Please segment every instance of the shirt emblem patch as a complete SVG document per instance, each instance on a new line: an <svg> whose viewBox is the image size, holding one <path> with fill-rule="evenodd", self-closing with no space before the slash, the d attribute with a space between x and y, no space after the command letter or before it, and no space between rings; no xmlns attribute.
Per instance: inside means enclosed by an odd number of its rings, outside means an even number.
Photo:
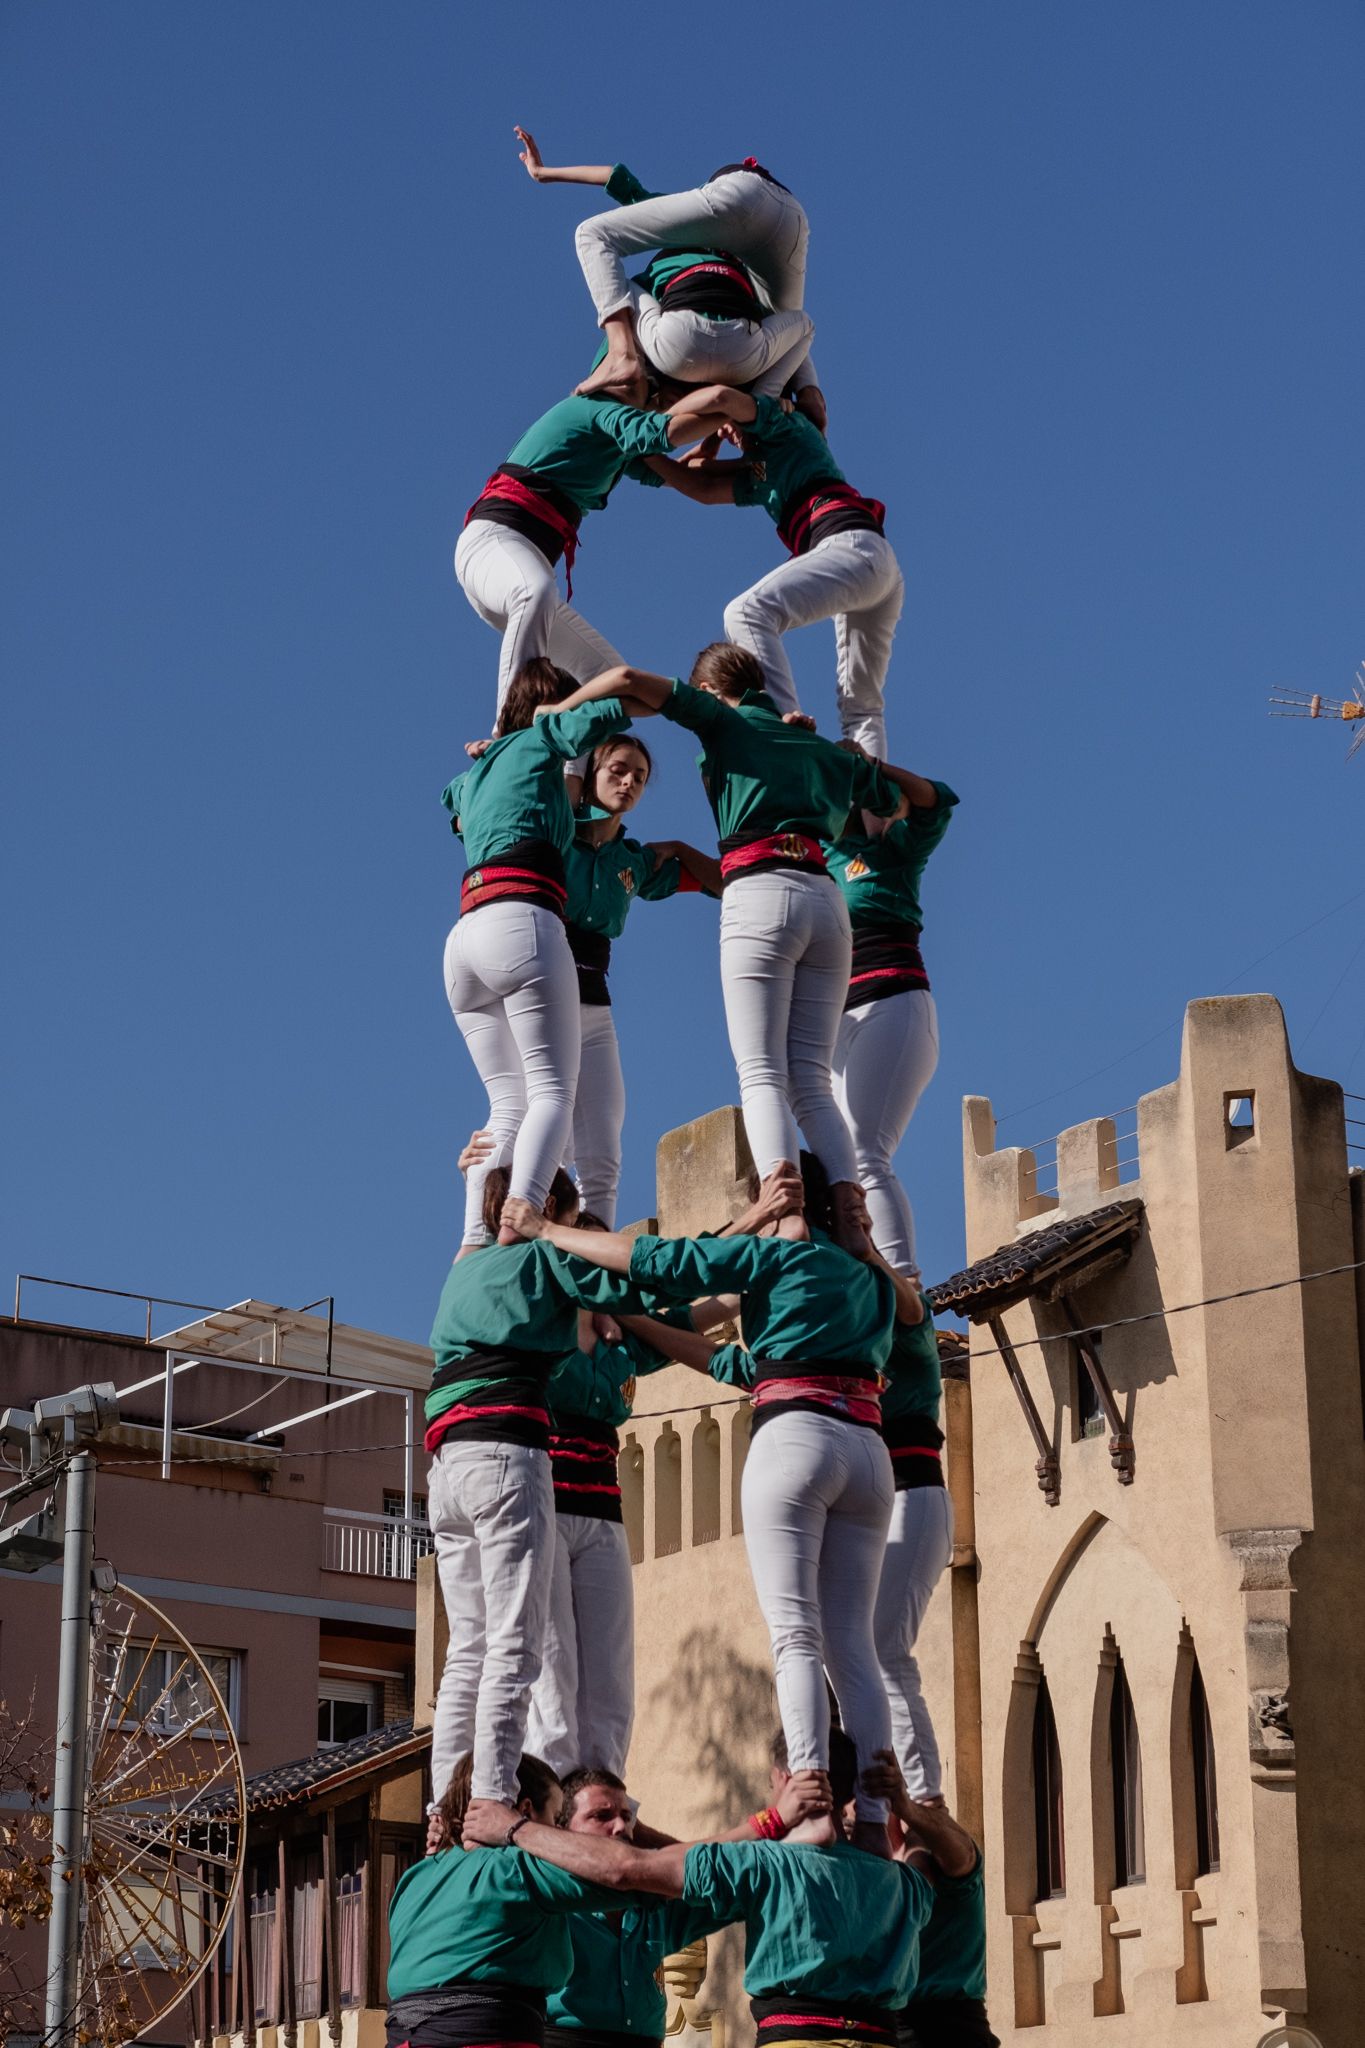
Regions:
<svg viewBox="0 0 1365 2048"><path fill-rule="evenodd" d="M846 870L846 877L850 880L856 880L869 874L870 870L866 862L856 857L850 861Z"/></svg>
<svg viewBox="0 0 1365 2048"><path fill-rule="evenodd" d="M636 886L635 877L633 871L627 867L618 871L618 879L624 891L628 896L633 894Z"/></svg>

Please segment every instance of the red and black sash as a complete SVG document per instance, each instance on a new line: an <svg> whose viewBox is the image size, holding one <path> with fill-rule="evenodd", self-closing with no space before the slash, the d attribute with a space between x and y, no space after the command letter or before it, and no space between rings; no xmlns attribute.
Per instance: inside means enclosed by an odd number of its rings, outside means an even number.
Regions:
<svg viewBox="0 0 1365 2048"><path fill-rule="evenodd" d="M859 1427L880 1428L881 1377L874 1370L850 1359L775 1360L754 1356L754 1370L752 1438L764 1423L783 1413L801 1412L818 1414Z"/></svg>
<svg viewBox="0 0 1365 2048"><path fill-rule="evenodd" d="M549 1446L556 1512L589 1517L619 1523L623 1520L617 1462L619 1443L618 1431L610 1424L578 1415L553 1415Z"/></svg>
<svg viewBox="0 0 1365 2048"><path fill-rule="evenodd" d="M747 271L739 259L727 252L718 250L678 271L662 286L659 296L661 305L668 311L690 310L715 318L761 319L763 310Z"/></svg>
<svg viewBox="0 0 1365 2048"><path fill-rule="evenodd" d="M812 1997L803 1992L780 1992L750 1999L759 2044L806 2039L853 2040L869 2044L869 2048L896 2048L896 2017L891 2011L856 2001L838 2001Z"/></svg>
<svg viewBox="0 0 1365 2048"><path fill-rule="evenodd" d="M577 972L580 1001L583 1005L598 1007L612 1005L607 979L612 947L611 939L604 934L589 931L571 923L566 926L566 934Z"/></svg>
<svg viewBox="0 0 1365 2048"><path fill-rule="evenodd" d="M432 1393L482 1374L490 1376L428 1424L424 1438L424 1449L431 1455L447 1440L505 1442L549 1451L550 1420L545 1388L558 1360L557 1354L515 1348L471 1344L468 1355L443 1364L432 1374Z"/></svg>
<svg viewBox="0 0 1365 2048"><path fill-rule="evenodd" d="M478 519L504 525L530 539L553 565L564 555L566 571L566 594L571 600L573 571L582 511L568 496L532 470L516 464L503 464L494 472L465 516L464 525Z"/></svg>
<svg viewBox="0 0 1365 2048"><path fill-rule="evenodd" d="M823 851L818 840L804 833L791 831L767 835L732 834L719 843L722 889L742 876L781 871L794 871L827 876L828 871Z"/></svg>
<svg viewBox="0 0 1365 2048"><path fill-rule="evenodd" d="M943 1432L929 1416L912 1412L882 1420L881 1430L889 1452L897 1491L929 1487L943 1487L942 1446L945 1440Z"/></svg>
<svg viewBox="0 0 1365 2048"><path fill-rule="evenodd" d="M885 507L881 502L862 495L846 482L831 479L819 481L802 489L785 507L778 528L779 537L793 556L800 556L818 542L838 532L869 530L884 534Z"/></svg>
<svg viewBox="0 0 1365 2048"><path fill-rule="evenodd" d="M930 985L920 949L918 927L899 923L853 926L853 952L849 987L844 1006L845 1011L913 989L929 991Z"/></svg>
<svg viewBox="0 0 1365 2048"><path fill-rule="evenodd" d="M386 2020L386 2048L542 2048L545 2032L545 1994L514 1986L482 1983L447 1986L438 1991L417 1993L392 2001Z"/></svg>
<svg viewBox="0 0 1365 2048"><path fill-rule="evenodd" d="M461 885L460 914L465 915L489 904L510 900L524 900L563 915L567 894L563 857L549 842L538 840L519 841L464 874Z"/></svg>

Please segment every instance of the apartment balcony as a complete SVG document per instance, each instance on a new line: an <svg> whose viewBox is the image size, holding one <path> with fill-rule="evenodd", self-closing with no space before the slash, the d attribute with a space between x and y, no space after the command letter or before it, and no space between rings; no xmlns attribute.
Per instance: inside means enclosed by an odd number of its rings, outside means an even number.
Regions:
<svg viewBox="0 0 1365 2048"><path fill-rule="evenodd" d="M417 1560L434 1552L434 1536L425 1519L325 1508L323 1569L356 1577L415 1581Z"/></svg>

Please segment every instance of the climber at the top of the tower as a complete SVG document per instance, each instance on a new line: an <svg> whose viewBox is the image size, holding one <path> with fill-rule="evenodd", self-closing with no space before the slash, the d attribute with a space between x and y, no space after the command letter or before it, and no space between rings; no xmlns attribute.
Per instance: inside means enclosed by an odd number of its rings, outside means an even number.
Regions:
<svg viewBox="0 0 1365 2048"><path fill-rule="evenodd" d="M577 389L580 394L623 395L648 362L679 382L742 385L775 397L792 387L803 410L823 429L827 412L808 348L814 327L803 307L808 229L806 214L793 194L752 157L721 167L696 189L664 194L651 193L625 165L547 166L531 134L518 127L522 163L535 182L602 185L618 207L582 222L575 233L578 253L607 352ZM628 258L657 251L634 280L626 272Z"/></svg>

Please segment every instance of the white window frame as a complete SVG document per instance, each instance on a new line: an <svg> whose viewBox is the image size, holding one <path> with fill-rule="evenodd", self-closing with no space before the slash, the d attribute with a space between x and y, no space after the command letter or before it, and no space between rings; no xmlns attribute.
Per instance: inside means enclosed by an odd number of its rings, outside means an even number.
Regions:
<svg viewBox="0 0 1365 2048"><path fill-rule="evenodd" d="M195 1729L191 1739L225 1740L229 1732L241 1735L241 1702L244 1653L234 1649L196 1646L196 1653L204 1661L214 1657L226 1659L228 1666L227 1687L217 1686L227 1706L229 1729L214 1723ZM134 1640L128 1643L129 1659L156 1648L158 1655L167 1660L161 1667L161 1677L156 1683L157 1692L163 1688L167 1674L183 1655L173 1644L162 1643L159 1647ZM164 1705L162 1713L154 1724L170 1735L177 1733L178 1723L167 1714Z"/></svg>
<svg viewBox="0 0 1365 2048"><path fill-rule="evenodd" d="M318 1703L365 1704L372 1713L371 1725L363 1732L368 1735L383 1726L383 1682L372 1679L353 1678L319 1670L317 1687ZM323 1740L319 1738L318 1749L328 1749L343 1746L340 1739Z"/></svg>

